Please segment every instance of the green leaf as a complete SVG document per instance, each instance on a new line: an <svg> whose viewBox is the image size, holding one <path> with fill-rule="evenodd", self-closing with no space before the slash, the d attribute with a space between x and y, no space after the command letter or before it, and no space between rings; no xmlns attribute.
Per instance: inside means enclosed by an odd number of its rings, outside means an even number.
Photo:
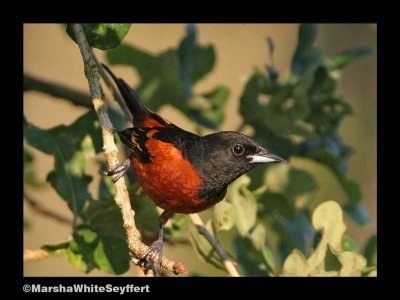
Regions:
<svg viewBox="0 0 400 300"><path fill-rule="evenodd" d="M297 48L302 50L307 49L308 49L313 46L316 40L317 36L317 30L318 28L316 24L301 24L299 28L298 41L298 43Z"/></svg>
<svg viewBox="0 0 400 300"><path fill-rule="evenodd" d="M275 84L278 79L279 75L279 74L278 70L274 67L274 61L273 56L274 58L274 52L275 48L274 43L272 38L268 36L266 40L267 42L267 46L269 54L270 62L270 63L266 68L269 80L272 85Z"/></svg>
<svg viewBox="0 0 400 300"><path fill-rule="evenodd" d="M130 261L128 246L125 238L122 238L100 234L94 231L88 225L80 225L73 234L73 240L69 242L69 246L67 250L68 261L75 267L87 273L96 268L113 275L118 275L124 273L129 269Z"/></svg>
<svg viewBox="0 0 400 300"><path fill-rule="evenodd" d="M115 194L115 186L112 182L112 180L111 176L101 176L99 184L99 193L98 200L101 201L105 201L112 200ZM99 169L106 169L106 164L102 164Z"/></svg>
<svg viewBox="0 0 400 300"><path fill-rule="evenodd" d="M158 233L160 229L159 220L158 222L159 215L156 208L155 204L146 197L137 195L134 195L134 201L132 201L132 207L135 212L135 221L136 225L140 230Z"/></svg>
<svg viewBox="0 0 400 300"><path fill-rule="evenodd" d="M299 155L305 157L312 159L327 166L331 170L346 193L348 197L348 202L344 207L346 211L354 220L360 224L368 224L369 218L367 213L360 203L362 198L362 193L360 185L356 182L346 177L345 174L347 170L347 163L346 161L352 153L352 149L344 144L338 136L335 136L331 138L326 138L326 143L319 143L307 141L301 144Z"/></svg>
<svg viewBox="0 0 400 300"><path fill-rule="evenodd" d="M76 173L73 173L71 169L69 170L64 167L72 166L67 164L63 166L59 165L64 162L61 161L59 162L56 160L55 170L48 174L47 180L62 198L67 201L69 207L74 214L75 215L79 215L85 204L92 199L91 195L87 188L89 183L92 181L92 177L83 174L83 166L84 162L81 157L77 156L71 161L73 167L79 168ZM74 166L75 162L77 164Z"/></svg>
<svg viewBox="0 0 400 300"><path fill-rule="evenodd" d="M24 153L24 184L34 188L39 188L44 186L44 182L38 181L36 173L33 167L33 164L34 158L32 154L29 150L24 147L23 151Z"/></svg>
<svg viewBox="0 0 400 300"><path fill-rule="evenodd" d="M366 257L369 266L377 266L377 235L373 235L368 241L365 247L364 252L364 256Z"/></svg>
<svg viewBox="0 0 400 300"><path fill-rule="evenodd" d="M371 223L371 220L367 211L361 204L362 203L349 203L343 206L346 213L355 221L360 225L367 225Z"/></svg>
<svg viewBox="0 0 400 300"><path fill-rule="evenodd" d="M271 98L269 106L261 101L266 85L266 78L256 73L250 77L246 84L245 89L240 98L240 112L244 119L245 124L251 125L255 130L255 134L254 138L260 143L271 151L279 154L286 158L294 152L293 146L289 134L293 133L297 130L290 120L282 113L279 102L284 100L291 95L289 89L280 89L279 94Z"/></svg>
<svg viewBox="0 0 400 300"><path fill-rule="evenodd" d="M124 230L122 217L120 210L114 201L113 202L110 198L109 201L100 201L92 200L84 211L82 218L87 225L90 225L90 228L96 232L101 235L117 237L122 239L126 239L126 234Z"/></svg>
<svg viewBox="0 0 400 300"><path fill-rule="evenodd" d="M81 270L86 273L88 273L96 267L93 256L93 252L98 242L98 236L95 232L91 231L88 226L81 226L73 233L73 240L69 242L69 247L67 251L68 260L71 265Z"/></svg>
<svg viewBox="0 0 400 300"><path fill-rule="evenodd" d="M157 57L149 53L134 46L126 44L121 44L116 48L106 52L107 59L110 64L118 64L134 66L137 70L141 78L148 78L154 71L155 65L157 61Z"/></svg>
<svg viewBox="0 0 400 300"><path fill-rule="evenodd" d="M370 277L377 277L377 268L375 267L364 267L362 271L362 276L365 277L365 276Z"/></svg>
<svg viewBox="0 0 400 300"><path fill-rule="evenodd" d="M358 252L359 250L359 246L355 240L351 237L347 235L344 235L342 239L341 245L343 250L345 251Z"/></svg>
<svg viewBox="0 0 400 300"><path fill-rule="evenodd" d="M213 211L213 221L218 231L229 230L235 225L236 216L236 212L234 206L230 203L226 201L221 201L214 206Z"/></svg>
<svg viewBox="0 0 400 300"><path fill-rule="evenodd" d="M294 217L280 220L281 226L284 231L280 231L284 236L290 244L289 246L292 250L294 246L301 251L302 251L304 255L308 255L310 250L310 246L315 237L316 231L312 227L310 223L309 217L306 211L300 211L296 213ZM283 250L285 245L282 245Z"/></svg>
<svg viewBox="0 0 400 300"><path fill-rule="evenodd" d="M234 239L234 243L233 244L236 255L236 259L240 267L242 272L249 276L265 276L266 274L265 257L260 257L260 253L254 249L252 242L247 238L243 238L237 235L236 235Z"/></svg>
<svg viewBox="0 0 400 300"><path fill-rule="evenodd" d="M117 48L107 52L107 58L111 64L125 64L134 66L140 77L141 81L139 85L136 89L142 100L151 110L156 110L167 103L181 109L185 109L185 105L186 97L183 84L178 73L179 65L179 59L176 50L170 49L157 55L152 55L133 46L122 45Z"/></svg>
<svg viewBox="0 0 400 300"><path fill-rule="evenodd" d="M262 247L262 252L261 252L264 259L264 261L267 266L267 267L272 275L277 275L278 269L276 262L276 259L272 251L269 246L264 245L263 249Z"/></svg>
<svg viewBox="0 0 400 300"><path fill-rule="evenodd" d="M72 212L76 215L79 215L86 203L93 198L88 190L88 184L91 182L92 178L84 173L85 170L86 160L92 157L97 153L101 151L101 133L95 112L89 112L81 117L69 126L62 125L46 130L41 129L31 124L25 129L24 134L26 140L30 145L47 154L55 156L55 164L54 169L47 175L47 180L57 192L67 203Z"/></svg>
<svg viewBox="0 0 400 300"><path fill-rule="evenodd" d="M89 253L85 256L86 247L80 254L84 257L90 257L93 261L95 267L110 274L121 274L125 272L129 269L129 262L130 260L128 246L126 240L126 235L120 210L116 204L111 198L107 201L91 201L88 207L85 211L84 220L90 227L90 234L94 232L97 236L96 244L88 250ZM84 234L88 234L85 230Z"/></svg>
<svg viewBox="0 0 400 300"><path fill-rule="evenodd" d="M322 231L322 237L317 247L308 259L308 263L311 275L320 276L334 275L334 272L325 270L325 257L328 245L328 244L336 251L341 251L341 240L346 227L343 221L343 215L340 206L334 201L326 201L319 205L314 211L312 218L312 223L314 228L319 231Z"/></svg>
<svg viewBox="0 0 400 300"><path fill-rule="evenodd" d="M241 96L240 101L240 113L245 119L246 123L252 125L263 124L264 122L265 113L266 109L267 109L265 105L260 105L258 101L259 94L260 94L264 83L263 83L265 79L261 76L257 74L255 74L250 77L245 86L245 89Z"/></svg>
<svg viewBox="0 0 400 300"><path fill-rule="evenodd" d="M333 201L328 201L319 205L314 211L312 219L313 225L316 230L322 231L322 235L317 247L310 257L306 260L303 254L296 249L288 256L284 263L282 275L285 276L362 276L366 266L366 260L363 256L353 252L347 251L342 251L343 234L346 228L343 222L343 214L339 205Z"/></svg>
<svg viewBox="0 0 400 300"><path fill-rule="evenodd" d="M265 229L263 224L259 223L251 230L249 237L253 245L256 250L261 252L264 248L265 247L266 233Z"/></svg>
<svg viewBox="0 0 400 300"><path fill-rule="evenodd" d="M197 44L197 35L196 28L192 23L186 26L186 36L181 42L177 50L177 53L179 57L179 71L185 90L186 97L191 97L191 88L194 83L211 71L215 63L215 55L213 47L210 46L206 47L202 47Z"/></svg>
<svg viewBox="0 0 400 300"><path fill-rule="evenodd" d="M367 262L365 258L362 255L347 251L338 254L338 258L342 266L341 270L340 271L339 276L343 277L347 277L362 276L362 272L366 266Z"/></svg>
<svg viewBox="0 0 400 300"><path fill-rule="evenodd" d="M42 246L41 248L49 253L54 256L58 256L65 255L69 246L69 243L71 242L62 242L64 243L56 244L47 244Z"/></svg>
<svg viewBox="0 0 400 300"><path fill-rule="evenodd" d="M229 96L230 91L227 87L223 86L217 86L215 89L208 93L206 93L201 96L196 96L191 98L188 103L189 111L190 116L200 124L207 127L214 128L218 128L219 124L223 121L224 115L224 108Z"/></svg>
<svg viewBox="0 0 400 300"><path fill-rule="evenodd" d="M309 270L309 266L307 261L303 254L298 250L294 249L291 254L287 257L284 263L282 271L281 276L308 276L310 271Z"/></svg>
<svg viewBox="0 0 400 300"><path fill-rule="evenodd" d="M338 176L341 184L343 188L347 194L351 203L356 205L356 204L361 202L362 197L362 193L360 185L356 182L347 178L340 176Z"/></svg>
<svg viewBox="0 0 400 300"><path fill-rule="evenodd" d="M333 70L340 70L347 66L349 64L354 60L361 57L372 54L372 49L367 47L361 47L359 48L350 49L340 52L340 53L329 58L328 61Z"/></svg>
<svg viewBox="0 0 400 300"><path fill-rule="evenodd" d="M341 243L342 237L345 231L346 227L343 221L343 214L341 209L339 205L334 201L326 201L319 205L314 211L312 218L312 224L316 230L322 231L322 236L317 248L314 252L310 257L308 261L311 270L315 269L319 269L322 264L323 264L326 251L328 244L337 251L341 251Z"/></svg>
<svg viewBox="0 0 400 300"><path fill-rule="evenodd" d="M290 118L286 115L282 109L282 103L289 99L291 93L290 89L280 89L280 92L271 97L270 105L267 105L260 103L259 99L261 95L259 92L264 82L262 78L253 77L247 84L244 92L241 98L240 111L247 123L255 127L258 131L267 128L276 136L284 138L288 138L290 134L299 134L300 130L302 135L306 132L294 124Z"/></svg>
<svg viewBox="0 0 400 300"><path fill-rule="evenodd" d="M190 218L186 215L180 214L176 214L170 218L170 223L167 223L167 227L166 225L165 228L164 232L166 236L175 236L181 234L185 232L189 229L190 223Z"/></svg>
<svg viewBox="0 0 400 300"><path fill-rule="evenodd" d="M283 165L271 165L266 172L265 183L268 188L264 196L260 199L261 209L259 209L259 213L273 220L274 231L279 232L279 238L282 242L281 246L281 254L284 258L295 246L307 256L310 250L310 244L314 238L315 232L310 223L310 219L306 210L314 198L317 187L316 181L309 173Z"/></svg>
<svg viewBox="0 0 400 300"><path fill-rule="evenodd" d="M129 31L131 24L122 24L100 23L95 24L81 24L83 31L90 46L96 48L103 50L113 49L114 48L121 44L123 40ZM68 24L66 31L71 38L76 42L75 35L72 28L72 24Z"/></svg>
<svg viewBox="0 0 400 300"><path fill-rule="evenodd" d="M324 263L324 267L326 271L333 271L337 272L341 269L342 265L341 265L340 261L337 256L338 255L336 251L328 244L328 246L326 250L326 253Z"/></svg>
<svg viewBox="0 0 400 300"><path fill-rule="evenodd" d="M303 126L298 121L297 123L292 120L295 114L300 115L299 111L301 110L299 105L295 103L295 108L285 108L285 106L293 100L291 96L292 92L292 86L288 85L276 88L273 95L269 96L269 103L262 101L265 95L268 84L265 77L255 72L246 83L245 89L240 98L240 112L244 118L244 123L252 126L255 130L255 134L254 138L260 143L271 151L279 154L284 157L288 157L294 154L295 150L295 146L292 140L292 135L298 135L308 137L316 136L310 130ZM304 107L302 110L305 111Z"/></svg>
<svg viewBox="0 0 400 300"><path fill-rule="evenodd" d="M247 236L252 228L255 226L257 218L257 202L252 194L248 189L250 183L250 179L247 175L243 175L238 179L230 185L227 195L226 199L232 204L236 211L236 227L238 231L241 236Z"/></svg>
<svg viewBox="0 0 400 300"><path fill-rule="evenodd" d="M191 243L196 252L202 261L209 263L219 269L224 269L221 259L215 250L210 244L204 236L199 234L197 228L192 224L189 230L189 235ZM215 237L215 232L212 223L210 219L205 226L211 234Z"/></svg>
<svg viewBox="0 0 400 300"><path fill-rule="evenodd" d="M296 153L296 146L291 139L287 137L283 137L272 132L268 127L264 126L265 127L256 127L256 132L254 136L254 139L273 153L279 153L280 156L284 158L288 158Z"/></svg>
<svg viewBox="0 0 400 300"><path fill-rule="evenodd" d="M289 175L289 183L286 188L285 193L287 195L293 199L294 206L299 210L307 207L311 202L314 198L314 196L318 189L318 185L314 177L309 173L305 171L297 169L290 168Z"/></svg>
<svg viewBox="0 0 400 300"><path fill-rule="evenodd" d="M275 275L277 271L277 267L275 262L275 258L270 248L266 244L266 231L264 225L259 222L251 231L249 235L246 239L250 241L252 245L252 251L257 253L257 255L261 253L261 257L257 260L264 262L268 271L270 275Z"/></svg>
<svg viewBox="0 0 400 300"><path fill-rule="evenodd" d="M117 275L122 274L129 270L130 262L130 257L127 243L125 239L112 236L106 236L100 235L99 242L93 253L94 261L99 269L105 272L110 274Z"/></svg>
<svg viewBox="0 0 400 300"><path fill-rule="evenodd" d="M318 188L318 185L314 177L309 173L305 171L289 167L285 165L274 165L269 167L266 174L265 181L268 187L268 192L280 193L284 195L290 202L292 206L298 210L308 206L312 200L314 195Z"/></svg>
<svg viewBox="0 0 400 300"><path fill-rule="evenodd" d="M309 71L311 72L307 72L304 76L300 77L298 81L293 87L293 97L296 101L297 102L305 100L305 104L308 109L310 105L308 103L310 96L310 94L314 91L315 87L315 83L318 78L316 77L317 73L316 71ZM308 114L304 114L304 118L308 116ZM309 113L309 108L308 111Z"/></svg>
<svg viewBox="0 0 400 300"><path fill-rule="evenodd" d="M298 42L296 50L292 60L291 69L292 74L297 76L301 76L313 68L317 64L321 61L322 55L322 51L314 47L314 45L317 35L317 24L302 24L299 28Z"/></svg>

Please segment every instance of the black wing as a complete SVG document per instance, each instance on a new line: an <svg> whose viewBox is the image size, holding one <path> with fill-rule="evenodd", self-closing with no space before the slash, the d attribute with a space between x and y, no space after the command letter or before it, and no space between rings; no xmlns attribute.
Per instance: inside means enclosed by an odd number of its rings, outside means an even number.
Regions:
<svg viewBox="0 0 400 300"><path fill-rule="evenodd" d="M143 163L147 163L151 162L151 157L145 145L147 138L146 133L147 135L148 130L134 127L135 128L128 128L117 132L120 138L124 145L130 149L137 158Z"/></svg>

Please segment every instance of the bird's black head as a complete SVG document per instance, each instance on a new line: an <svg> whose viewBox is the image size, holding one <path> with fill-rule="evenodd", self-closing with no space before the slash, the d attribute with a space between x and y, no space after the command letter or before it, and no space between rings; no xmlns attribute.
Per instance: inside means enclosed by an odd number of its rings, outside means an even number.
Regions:
<svg viewBox="0 0 400 300"><path fill-rule="evenodd" d="M256 165L266 163L287 163L286 160L269 152L258 144L251 138L241 133L228 131L224 132L220 132L201 137L198 142L192 146L198 149L189 152L196 153L196 157L191 155L190 159L205 182L202 190L203 196L208 196L212 197L226 190L228 184L255 167Z"/></svg>

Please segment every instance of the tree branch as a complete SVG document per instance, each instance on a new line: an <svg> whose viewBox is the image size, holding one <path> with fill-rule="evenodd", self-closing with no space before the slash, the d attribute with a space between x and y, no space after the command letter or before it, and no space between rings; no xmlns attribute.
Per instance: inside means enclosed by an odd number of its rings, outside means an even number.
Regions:
<svg viewBox="0 0 400 300"><path fill-rule="evenodd" d="M93 104L98 117L102 131L104 155L109 167L116 165L119 161L117 155L118 151L114 141L114 137L113 133L114 129L107 112L107 107L104 101L104 94L100 84L98 68L91 49L87 41L84 33L80 24L73 24L72 26L84 63L85 74L88 81ZM136 263L138 259L145 253L148 247L140 241L140 234L134 222L134 212L131 207L129 195L125 184L125 180L123 177L115 183L116 189L115 201L121 210L124 226L126 231L129 249L134 257L133 260ZM187 275L187 271L183 262L174 262L169 260L164 256L162 262L162 267L177 274ZM158 258L156 258L154 263L158 263Z"/></svg>
<svg viewBox="0 0 400 300"><path fill-rule="evenodd" d="M24 74L24 85L23 87L24 91L38 91L52 96L59 99L66 100L70 101L72 104L90 109L93 109L91 95L72 88L70 88L55 82L51 82L39 79L33 76ZM117 114L121 113L112 107L108 108L113 111ZM130 114L126 115L125 110L124 112L128 120L132 118Z"/></svg>
<svg viewBox="0 0 400 300"><path fill-rule="evenodd" d="M91 109L93 108L90 94L84 93L74 89L66 87L62 85L52 82L42 80L34 77L30 75L24 75L23 82L23 87L24 91L34 90L49 94L55 97L67 99L74 104L85 107Z"/></svg>
<svg viewBox="0 0 400 300"><path fill-rule="evenodd" d="M26 201L33 210L37 213L44 215L60 222L63 223L71 225L73 221L59 214L41 206L36 200L29 195L24 192L23 196Z"/></svg>
<svg viewBox="0 0 400 300"><path fill-rule="evenodd" d="M199 233L204 236L207 240L213 247L221 258L226 269L228 273L231 277L240 277L239 273L237 271L233 261L228 255L219 243L211 234L206 228L199 215L197 214L190 214L190 219L191 217L192 222L196 227Z"/></svg>
<svg viewBox="0 0 400 300"><path fill-rule="evenodd" d="M50 253L42 249L38 249L32 250L28 249L24 249L23 258L24 261L34 261L44 259L49 257L52 256Z"/></svg>

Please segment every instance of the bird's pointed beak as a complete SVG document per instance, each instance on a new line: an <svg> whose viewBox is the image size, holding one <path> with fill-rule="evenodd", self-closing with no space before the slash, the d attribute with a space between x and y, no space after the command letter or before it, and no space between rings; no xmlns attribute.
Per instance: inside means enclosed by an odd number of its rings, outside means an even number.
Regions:
<svg viewBox="0 0 400 300"><path fill-rule="evenodd" d="M250 163L279 163L288 164L288 161L274 154L268 153L266 149L262 148L261 147L261 151L259 153L252 155L247 156L248 159L250 159Z"/></svg>

